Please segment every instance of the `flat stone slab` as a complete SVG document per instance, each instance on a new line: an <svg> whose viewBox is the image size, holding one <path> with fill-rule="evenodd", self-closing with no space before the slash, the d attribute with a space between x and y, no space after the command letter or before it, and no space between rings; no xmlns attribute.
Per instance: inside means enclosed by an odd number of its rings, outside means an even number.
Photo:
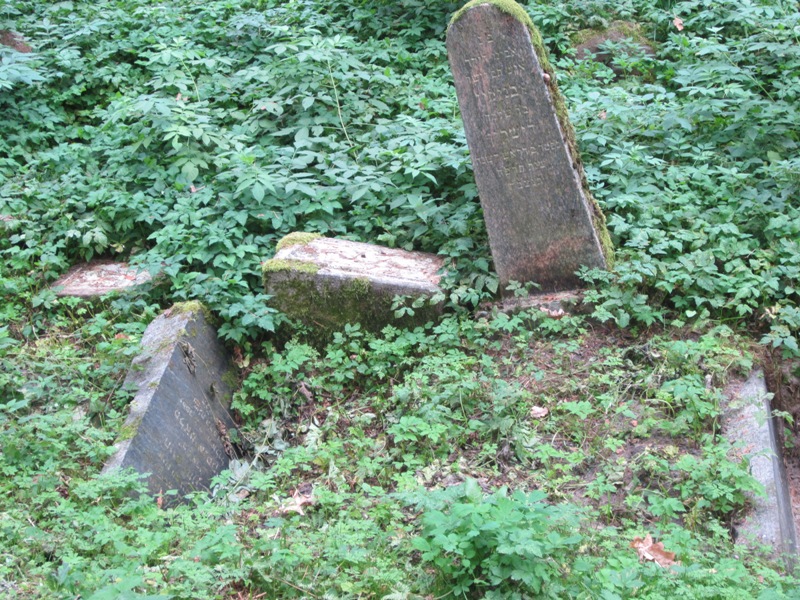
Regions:
<svg viewBox="0 0 800 600"><path fill-rule="evenodd" d="M503 290L511 282L536 282L544 293L581 287L581 280L574 274L582 267L605 268L611 247L603 216L587 191L572 128L538 33L523 8L510 0L503 0L501 7L488 0L469 3L454 16L447 33L447 49L495 266Z"/></svg>
<svg viewBox="0 0 800 600"><path fill-rule="evenodd" d="M208 322L203 307L197 303L177 304L159 316L146 329L142 341L143 352L134 360L124 384L137 390L127 419L116 445L116 452L106 464L103 473L122 468L132 468L146 476L148 490L155 495L177 489L177 498L164 497L167 502L176 502L189 492L208 489L211 479L229 466L232 450L226 435L228 429L235 426L228 412L236 376L230 357L218 339L215 330Z"/></svg>
<svg viewBox="0 0 800 600"><path fill-rule="evenodd" d="M745 382L737 382L728 386L725 391L726 404L723 419L723 433L730 442L744 444L739 448L737 458L749 458L751 475L765 487L766 497L756 496L751 497L753 508L742 523L736 526L737 543L758 543L773 547L777 555L783 555L788 565L793 565L796 560L798 549L798 540L793 517L786 474L781 451L777 441L774 418L771 414L770 399L762 371L754 371Z"/></svg>
<svg viewBox="0 0 800 600"><path fill-rule="evenodd" d="M441 303L432 306L427 299L442 292L439 285L444 258L433 254L408 251L302 233L293 233L280 240L275 257L264 264L263 272L266 291L273 296L272 305L292 318L297 319L316 329L336 330L348 323L359 323L369 330L379 330L389 323L414 321L423 323L441 313ZM412 300L424 300L421 306L415 308L413 317L397 319L391 306L395 296L408 296Z"/></svg>
<svg viewBox="0 0 800 600"><path fill-rule="evenodd" d="M126 263L122 263L104 260L96 260L87 263L74 266L51 286L58 296L93 297L102 296L111 292L122 291L149 282L152 278L149 272L131 267Z"/></svg>

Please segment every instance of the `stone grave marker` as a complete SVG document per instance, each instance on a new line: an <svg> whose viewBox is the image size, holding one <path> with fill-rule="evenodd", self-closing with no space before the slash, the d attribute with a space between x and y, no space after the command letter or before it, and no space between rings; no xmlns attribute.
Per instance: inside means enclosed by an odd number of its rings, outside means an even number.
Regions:
<svg viewBox="0 0 800 600"><path fill-rule="evenodd" d="M267 293L273 296L271 304L289 316L322 333L335 331L348 323L360 323L366 330L379 331L389 323L408 326L436 319L441 312L442 302L431 304L430 299L442 293L439 283L445 258L433 254L414 252L339 239L326 238L316 234L296 232L284 237L278 244L275 257L263 264L263 278ZM395 296L403 296L418 301L413 315L396 318L392 305Z"/></svg>
<svg viewBox="0 0 800 600"><path fill-rule="evenodd" d="M523 9L512 0L473 0L454 16L447 33L447 48L496 270L503 289L510 281L538 283L543 293L580 287L580 280L575 274L581 266L606 268L611 255L611 246L602 214L586 189L585 179L575 147L574 134L538 32Z"/></svg>
<svg viewBox="0 0 800 600"><path fill-rule="evenodd" d="M227 412L236 377L231 360L208 321L203 307L198 303L177 304L159 316L146 329L142 341L143 352L134 361L124 383L136 390L127 419L117 442L116 451L103 468L104 473L120 468L132 468L142 474L149 473L146 480L149 491L155 494L177 489L177 498L164 497L167 502L180 501L182 496L192 491L207 489L212 478L228 467L233 449L226 435L228 429L235 426Z"/></svg>
<svg viewBox="0 0 800 600"><path fill-rule="evenodd" d="M131 267L126 263L122 263L105 260L96 260L74 266L51 286L58 296L71 296L87 298L101 296L114 291L122 291L151 281L152 277L147 271Z"/></svg>

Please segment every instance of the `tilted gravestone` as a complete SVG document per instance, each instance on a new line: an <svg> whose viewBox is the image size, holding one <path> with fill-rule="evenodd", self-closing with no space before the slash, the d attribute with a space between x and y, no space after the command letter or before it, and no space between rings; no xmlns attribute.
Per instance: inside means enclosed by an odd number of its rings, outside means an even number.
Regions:
<svg viewBox="0 0 800 600"><path fill-rule="evenodd" d="M178 498L192 491L208 489L211 479L229 466L232 449L226 433L234 425L227 411L236 378L229 356L217 338L215 329L209 324L203 307L196 302L176 305L155 319L147 328L142 339L143 352L134 360L125 382L136 390L128 418L118 439L116 452L103 468L103 473L120 468L132 468L142 474L149 473L146 480L149 491L154 494L177 490Z"/></svg>
<svg viewBox="0 0 800 600"><path fill-rule="evenodd" d="M474 0L454 16L447 33L447 48L496 270L503 288L511 281L537 283L546 292L580 287L580 280L575 274L582 266L606 268L612 252L603 216L586 189L585 179L575 147L574 134L538 32L523 9L511 0Z"/></svg>

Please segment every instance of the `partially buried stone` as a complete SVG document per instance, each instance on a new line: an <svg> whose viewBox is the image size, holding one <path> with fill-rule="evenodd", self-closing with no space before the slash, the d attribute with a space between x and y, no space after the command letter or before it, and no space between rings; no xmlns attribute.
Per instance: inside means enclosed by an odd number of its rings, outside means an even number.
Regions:
<svg viewBox="0 0 800 600"><path fill-rule="evenodd" d="M155 495L177 489L177 498L165 497L167 503L177 500L189 492L208 489L211 479L227 467L231 456L225 453L230 444L224 433L234 425L228 412L235 372L230 358L207 319L205 311L199 303L177 304L155 319L147 328L142 339L143 352L134 360L124 384L136 390L128 418L118 439L115 453L103 469L104 474L115 469L132 468L146 476L148 490Z"/></svg>
<svg viewBox="0 0 800 600"><path fill-rule="evenodd" d="M503 289L512 281L538 283L544 292L573 289L581 284L576 272L582 267L606 267L612 251L603 216L585 188L585 179L577 154L573 132L538 33L523 9L511 0L477 0L469 3L454 16L447 33L447 48L496 269Z"/></svg>
<svg viewBox="0 0 800 600"><path fill-rule="evenodd" d="M390 323L406 326L423 323L436 318L441 311L442 302L431 304L431 298L442 292L438 285L444 258L420 252L412 252L345 240L326 238L313 234L297 232L287 236L279 242L275 257L264 264L263 273L266 292L273 296L272 305L294 319L301 321L316 332L324 335L350 324L360 323L367 330L378 331ZM416 306L397 319L392 300L397 296L407 297L410 305L416 301Z"/></svg>
<svg viewBox="0 0 800 600"><path fill-rule="evenodd" d="M152 277L148 271L131 267L127 263L115 262L107 260L96 260L74 266L51 286L58 296L93 297L101 296L116 291L121 291L138 286L151 281Z"/></svg>

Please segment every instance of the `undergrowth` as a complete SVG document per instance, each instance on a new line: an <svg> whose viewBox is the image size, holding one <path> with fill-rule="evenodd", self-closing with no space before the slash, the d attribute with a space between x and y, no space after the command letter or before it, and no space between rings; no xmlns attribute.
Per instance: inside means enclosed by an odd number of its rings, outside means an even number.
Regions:
<svg viewBox="0 0 800 600"><path fill-rule="evenodd" d="M546 42L576 129L592 191L605 211L618 255L613 272L584 272L594 315L555 318L534 310L508 316L482 304L497 297L497 285L445 51L445 27L457 3L269 0L8 2L0 6L0 30L19 31L34 53L0 46L0 422L2 469L0 593L19 598L407 598L440 597L711 598L796 597L797 583L768 555L732 543L732 528L760 491L740 453L720 436L724 384L754 367L763 343L788 357L800 354L798 167L799 11L793 2L560 1L525 4ZM242 385L234 400L240 457L204 492L163 511L133 474L97 477L126 414L130 393L120 384L145 326L162 307L180 299L202 299L220 319L220 336L241 350ZM299 336L279 345L271 334L284 321L260 286L260 267L281 237L296 230L443 254L451 266L444 281L449 311L440 321L409 331L391 327L373 335L352 324L321 346ZM127 260L160 276L134 294L94 302L60 297L49 286L73 264L97 257ZM571 42L579 31L635 20L654 51L631 42L606 44L608 60L577 59ZM667 568L639 560L630 543L650 533L681 562Z"/></svg>

